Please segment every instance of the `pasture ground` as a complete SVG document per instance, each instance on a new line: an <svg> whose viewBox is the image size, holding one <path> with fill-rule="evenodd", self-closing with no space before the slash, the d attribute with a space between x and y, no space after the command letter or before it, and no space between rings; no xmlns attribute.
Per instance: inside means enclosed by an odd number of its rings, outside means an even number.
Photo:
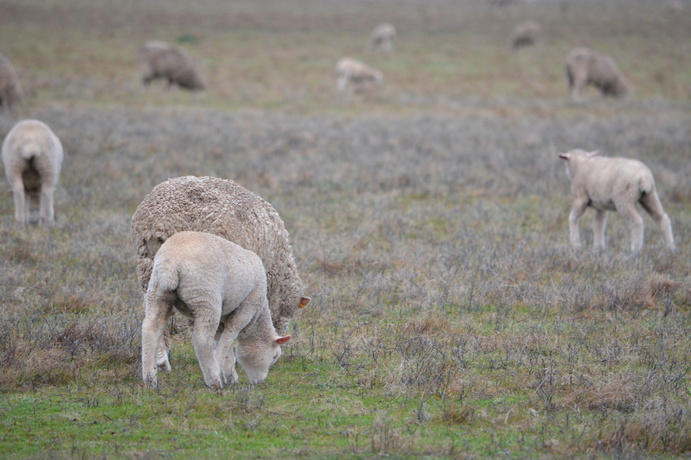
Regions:
<svg viewBox="0 0 691 460"><path fill-rule="evenodd" d="M501 8L480 0L320 1L315 0L251 1L8 0L0 2L0 51L14 61L27 97L17 113L0 115L1 137L22 117L45 120L62 140L67 155L56 197L57 226L18 228L7 184L0 195L0 456L4 458L271 458L481 458L633 458L689 456L691 446L691 4L673 15L656 0L538 0ZM142 304L129 237L130 217L145 195L162 180L188 174L231 178L271 202L284 219L312 303L293 319L290 343L262 386L250 387L241 370L241 383L219 395L205 388L187 333L177 320L173 325L172 373L159 377L160 391L148 391L141 385L140 338ZM679 250L674 255L664 250L660 233L646 215L646 246L638 258L628 255L628 229L619 215L609 217L607 251L574 253L568 247L569 186L557 152L577 147L641 159L651 167L664 206L671 218ZM572 47L586 45L613 55L634 87L633 97L622 101L603 100L591 89L580 104L568 101L562 61ZM134 59L136 47L150 38L179 43L199 62L210 89L192 94L158 84L142 88ZM383 70L386 84L365 94L336 94L334 65L345 54ZM386 57L367 49L369 32L380 21L394 22L400 32L395 53ZM544 24L539 46L510 52L512 26L528 18ZM581 221L586 245L592 244L592 210Z"/></svg>

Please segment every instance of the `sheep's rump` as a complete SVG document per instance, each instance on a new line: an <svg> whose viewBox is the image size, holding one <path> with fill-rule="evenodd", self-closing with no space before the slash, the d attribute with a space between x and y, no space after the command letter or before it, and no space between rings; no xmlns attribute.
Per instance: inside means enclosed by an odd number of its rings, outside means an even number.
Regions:
<svg viewBox="0 0 691 460"><path fill-rule="evenodd" d="M267 295L274 325L279 334L285 333L289 322L304 295L304 285L300 278L291 251L288 233L279 215L269 203L233 181L210 177L186 176L168 180L156 186L143 200L132 217L131 241L137 253L137 275L142 294L146 293L151 275L154 256L165 240L179 231L199 231L217 235L256 253L264 264L267 276Z"/></svg>

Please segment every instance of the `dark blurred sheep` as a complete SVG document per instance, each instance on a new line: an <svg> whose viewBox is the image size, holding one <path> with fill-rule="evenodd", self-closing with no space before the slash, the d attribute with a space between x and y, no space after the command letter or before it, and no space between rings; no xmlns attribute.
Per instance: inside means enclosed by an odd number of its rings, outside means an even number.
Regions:
<svg viewBox="0 0 691 460"><path fill-rule="evenodd" d="M604 96L619 98L627 96L631 90L627 80L617 66L613 58L609 56L587 48L576 48L569 53L566 60L566 70L571 97L575 100L579 99L581 90L587 85L596 86Z"/></svg>
<svg viewBox="0 0 691 460"><path fill-rule="evenodd" d="M517 25L514 29L514 33L512 41L512 49L516 50L524 46L530 46L535 45L542 32L542 28L540 24L534 21L527 21Z"/></svg>
<svg viewBox="0 0 691 460"><path fill-rule="evenodd" d="M10 110L21 102L23 95L23 91L13 65L9 59L1 53L0 55L0 106L4 110Z"/></svg>
<svg viewBox="0 0 691 460"><path fill-rule="evenodd" d="M169 88L173 83L186 90L203 90L206 86L205 80L192 59L182 49L161 41L149 41L139 48L137 55L143 82L146 86L153 80L160 78L167 80Z"/></svg>
<svg viewBox="0 0 691 460"><path fill-rule="evenodd" d="M337 79L337 86L340 91L345 91L348 87L352 87L355 91L360 91L383 82L383 75L381 71L372 68L361 62L346 57L339 60L336 67Z"/></svg>
<svg viewBox="0 0 691 460"><path fill-rule="evenodd" d="M395 27L389 23L383 23L375 27L371 35L371 44L373 49L383 51L390 54L394 48L394 43L397 33Z"/></svg>

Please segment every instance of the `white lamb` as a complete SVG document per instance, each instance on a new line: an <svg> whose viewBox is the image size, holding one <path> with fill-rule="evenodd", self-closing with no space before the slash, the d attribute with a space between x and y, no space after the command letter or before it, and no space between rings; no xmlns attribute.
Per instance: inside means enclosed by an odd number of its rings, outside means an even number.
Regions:
<svg viewBox="0 0 691 460"><path fill-rule="evenodd" d="M598 151L586 152L582 150L573 150L567 153L559 153L559 157L566 160L566 172L571 181L571 189L574 199L569 218L570 238L573 249L581 249L578 221L588 206L595 208L596 214L593 226L594 234L594 248L602 250L605 246L605 239L604 235L608 211L617 211L628 221L631 231L631 249L635 254L642 249L644 230L643 219L636 209L636 203L640 203L651 216L661 230L667 247L671 250L675 250L670 219L663 209L656 191L654 179L649 168L637 159L597 157Z"/></svg>
<svg viewBox="0 0 691 460"><path fill-rule="evenodd" d="M383 75L381 71L374 69L359 61L346 57L339 59L336 66L337 80L337 87L339 91L343 91L350 87L357 91L361 91L383 82Z"/></svg>
<svg viewBox="0 0 691 460"><path fill-rule="evenodd" d="M192 341L205 383L208 387L218 390L239 380L234 366L236 359L232 344L237 339L237 358L253 384L263 383L270 368L280 357L282 345L289 341L290 336L279 337L273 326L267 298L267 283L264 267L259 256L225 239L208 233L184 231L173 235L165 241L156 254L145 302L145 317L142 324L142 370L144 383L153 388L157 388L157 349L163 336L164 329L174 308L192 320Z"/></svg>
<svg viewBox="0 0 691 460"><path fill-rule="evenodd" d="M11 185L14 199L16 220L23 225L37 221L42 225L50 225L54 223L54 192L59 179L63 160L63 148L61 142L45 123L37 120L24 120L14 126L5 139L2 148L2 157L7 178ZM39 215L38 219L31 218L30 209L39 207Z"/></svg>
<svg viewBox="0 0 691 460"><path fill-rule="evenodd" d="M386 53L391 53L394 49L394 44L397 33L395 27L389 23L382 23L375 27L371 35L371 42L372 48L376 50L378 49Z"/></svg>

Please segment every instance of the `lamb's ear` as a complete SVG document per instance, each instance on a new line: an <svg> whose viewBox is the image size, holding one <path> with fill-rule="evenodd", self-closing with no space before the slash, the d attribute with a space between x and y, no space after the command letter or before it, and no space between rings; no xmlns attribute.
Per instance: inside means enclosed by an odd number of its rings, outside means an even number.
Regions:
<svg viewBox="0 0 691 460"><path fill-rule="evenodd" d="M311 299L308 297L302 297L299 303L299 307L302 308L306 307L309 303Z"/></svg>
<svg viewBox="0 0 691 460"><path fill-rule="evenodd" d="M599 151L594 151L586 153L586 157L593 157L597 155L598 155Z"/></svg>
<svg viewBox="0 0 691 460"><path fill-rule="evenodd" d="M274 345L283 345L289 341L291 337L292 336L285 336L283 337L279 337L275 339L274 340Z"/></svg>
<svg viewBox="0 0 691 460"><path fill-rule="evenodd" d="M560 158L565 160L569 160L570 156L570 153L558 153L558 154Z"/></svg>

